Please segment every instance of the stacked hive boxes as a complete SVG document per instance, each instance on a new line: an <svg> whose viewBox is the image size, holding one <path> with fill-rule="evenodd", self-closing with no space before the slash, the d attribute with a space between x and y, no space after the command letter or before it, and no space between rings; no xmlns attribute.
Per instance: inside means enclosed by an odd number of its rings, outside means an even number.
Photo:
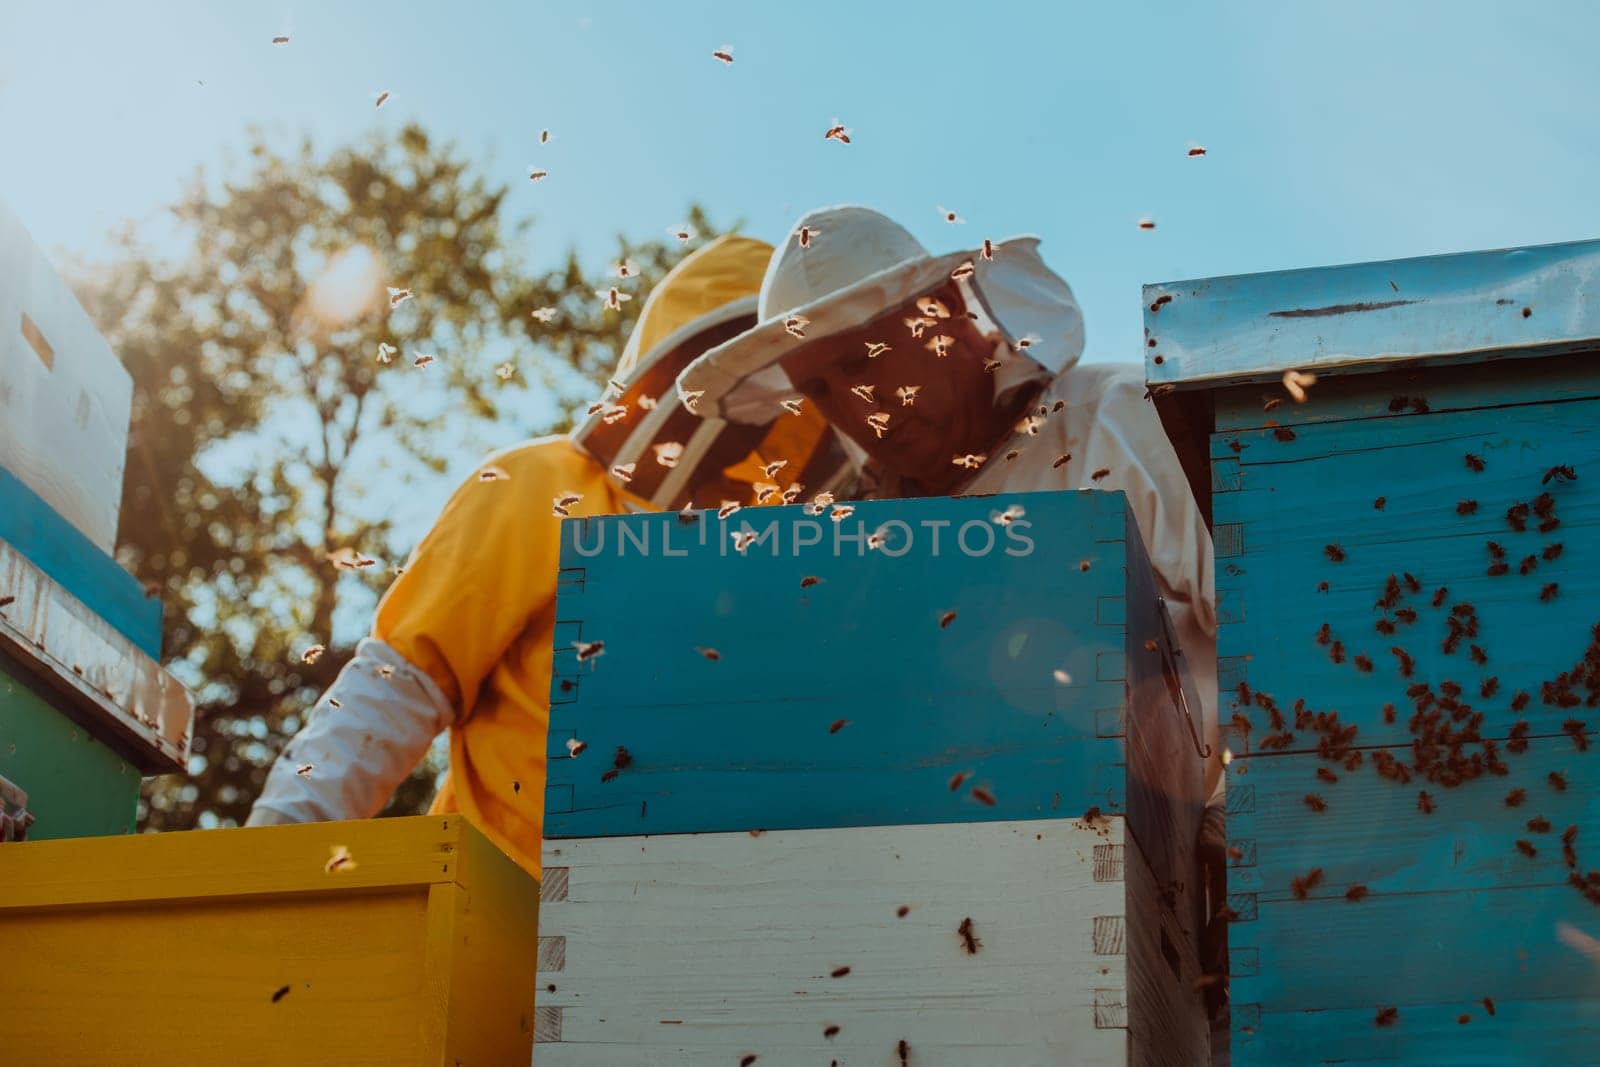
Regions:
<svg viewBox="0 0 1600 1067"><path fill-rule="evenodd" d="M132 828L141 773L182 770L189 740L190 702L180 686L159 667L161 607L112 559L131 401L131 381L75 299L12 214L0 204L0 802L7 836L54 837L127 832Z"/></svg>
<svg viewBox="0 0 1600 1067"><path fill-rule="evenodd" d="M1080 493L859 503L851 513L809 515L803 508L574 520L564 525L550 736L536 1058L542 1066L730 1063L1096 1064L1205 1062L1208 1036L1196 980L1197 899L1192 848L1201 809L1200 733L1141 545L1122 494Z"/></svg>
<svg viewBox="0 0 1600 1067"><path fill-rule="evenodd" d="M1600 380L1592 351L1600 341L1600 309L1589 291L1600 265L1600 242L1151 286L1145 292L1150 381L1179 445L1208 460L1216 552L1224 738L1234 755L1227 783L1233 1061L1237 1064L1415 1062L1594 1062L1600 973L1600 736L1600 612L1591 558L1600 545ZM1280 380L1290 370L1319 376L1298 405Z"/></svg>

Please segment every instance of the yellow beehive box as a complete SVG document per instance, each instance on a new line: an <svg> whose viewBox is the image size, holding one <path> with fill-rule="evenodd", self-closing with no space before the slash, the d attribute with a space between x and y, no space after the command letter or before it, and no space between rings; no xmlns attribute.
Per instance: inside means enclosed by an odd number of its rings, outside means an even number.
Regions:
<svg viewBox="0 0 1600 1067"><path fill-rule="evenodd" d="M458 815L0 845L0 1059L11 1065L100 1063L151 1064L527 1065L531 1060L537 951L538 884ZM351 861L327 869L341 849Z"/></svg>

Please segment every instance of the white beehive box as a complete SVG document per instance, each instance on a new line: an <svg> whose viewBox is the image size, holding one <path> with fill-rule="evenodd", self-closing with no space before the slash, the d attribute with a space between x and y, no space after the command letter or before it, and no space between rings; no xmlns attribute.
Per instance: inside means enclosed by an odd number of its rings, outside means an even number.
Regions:
<svg viewBox="0 0 1600 1067"><path fill-rule="evenodd" d="M544 845L535 1060L541 1067L834 1064L1124 1067L1205 1063L1208 1059L1206 1022L1193 988L1200 971L1181 919L1161 902L1158 882L1120 817L1103 815L1092 823L1071 819L555 840Z"/></svg>
<svg viewBox="0 0 1600 1067"><path fill-rule="evenodd" d="M0 202L0 464L108 554L115 545L132 398L132 380L70 290L12 212Z"/></svg>

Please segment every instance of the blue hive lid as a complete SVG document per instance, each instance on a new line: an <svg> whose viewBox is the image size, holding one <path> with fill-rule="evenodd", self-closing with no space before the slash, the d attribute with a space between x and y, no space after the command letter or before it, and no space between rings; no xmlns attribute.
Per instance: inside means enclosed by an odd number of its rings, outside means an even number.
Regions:
<svg viewBox="0 0 1600 1067"><path fill-rule="evenodd" d="M1156 393L1279 379L1286 370L1374 370L1403 363L1430 360L1462 362L1522 355L1550 355L1600 343L1600 301L1588 302L1600 279L1600 240L1557 244L1154 284L1143 287L1147 379Z"/></svg>

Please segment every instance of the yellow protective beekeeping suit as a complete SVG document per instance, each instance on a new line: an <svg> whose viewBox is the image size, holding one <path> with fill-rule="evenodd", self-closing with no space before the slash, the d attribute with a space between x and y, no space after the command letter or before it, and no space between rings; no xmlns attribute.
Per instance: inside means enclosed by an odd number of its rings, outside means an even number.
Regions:
<svg viewBox="0 0 1600 1067"><path fill-rule="evenodd" d="M583 498L569 510L575 516L615 514L641 505L566 436L524 443L487 458L510 478L481 483L475 473L461 485L379 604L372 633L432 679L457 712L450 733L450 771L430 810L463 813L524 868L539 875L560 519L551 511L553 498L569 491ZM759 290L771 246L747 238L724 238L687 260L660 282L644 307L617 375L622 378L655 342L702 315Z"/></svg>

